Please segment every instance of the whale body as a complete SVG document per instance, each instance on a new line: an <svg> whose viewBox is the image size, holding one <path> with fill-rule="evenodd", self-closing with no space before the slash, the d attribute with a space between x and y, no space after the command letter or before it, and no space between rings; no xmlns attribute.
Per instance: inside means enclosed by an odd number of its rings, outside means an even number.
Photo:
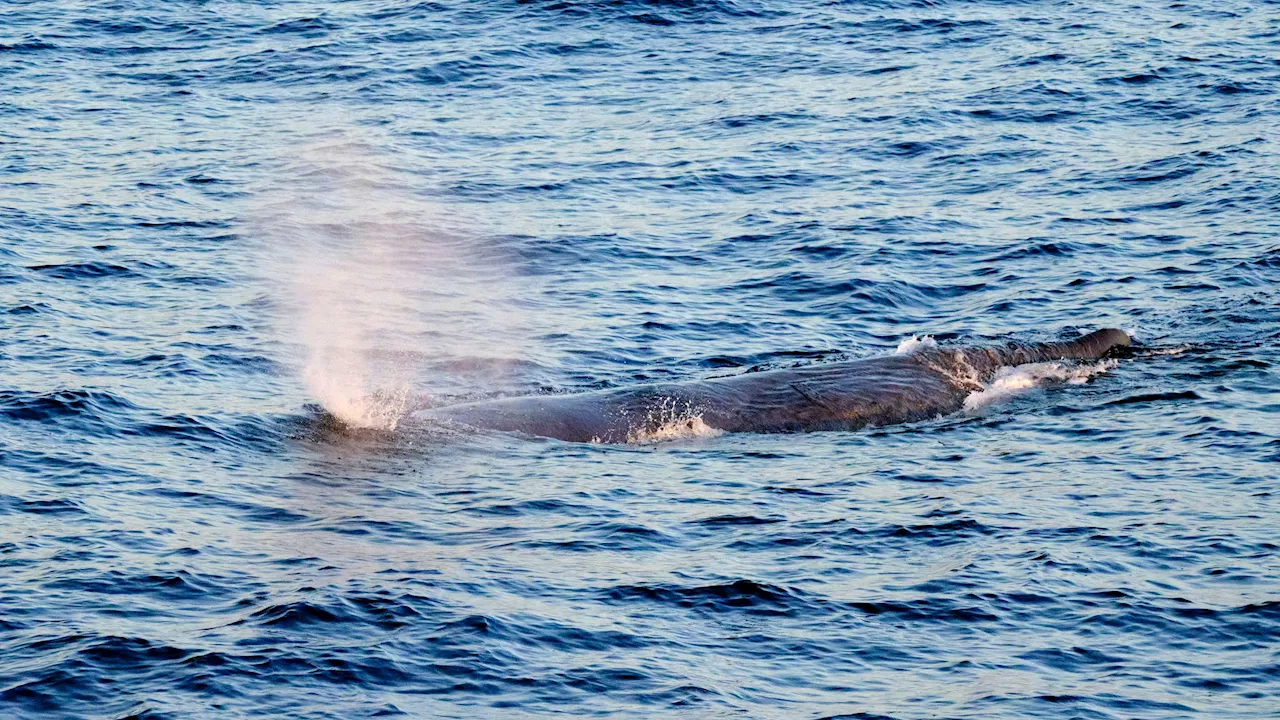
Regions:
<svg viewBox="0 0 1280 720"><path fill-rule="evenodd" d="M930 348L904 354L749 373L694 382L646 384L634 387L575 394L516 397L460 404L417 411L415 417L575 442L624 443L653 437L662 427L683 423L725 432L775 433L857 429L923 420L960 411L967 396L992 378L999 368L1038 362L1099 359L1114 347L1130 345L1130 336L1118 329L1102 329L1068 342L980 347Z"/></svg>

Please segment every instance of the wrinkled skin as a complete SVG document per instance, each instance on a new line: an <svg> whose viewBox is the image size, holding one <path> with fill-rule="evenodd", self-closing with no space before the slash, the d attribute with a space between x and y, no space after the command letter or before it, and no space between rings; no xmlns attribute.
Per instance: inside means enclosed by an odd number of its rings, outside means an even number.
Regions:
<svg viewBox="0 0 1280 720"><path fill-rule="evenodd" d="M1099 359L1114 347L1130 345L1130 339L1122 330L1103 329L1070 342L985 348L937 348L906 354L752 373L697 382L642 385L632 388L568 395L518 397L435 408L416 413L416 417L457 422L472 426L578 442L628 443L671 422L691 422L694 416L711 428L723 431L772 433L851 429L917 421L961 410L966 397L993 376L998 367L1068 359Z"/></svg>

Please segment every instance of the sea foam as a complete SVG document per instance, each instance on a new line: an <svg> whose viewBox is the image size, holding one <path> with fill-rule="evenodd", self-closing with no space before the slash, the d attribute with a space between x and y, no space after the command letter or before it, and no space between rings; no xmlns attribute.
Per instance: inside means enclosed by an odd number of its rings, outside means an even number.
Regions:
<svg viewBox="0 0 1280 720"><path fill-rule="evenodd" d="M1092 363L1077 364L1061 362L1046 362L1000 367L994 377L979 390L973 392L964 400L964 411L976 412L990 405L1007 401L1044 386L1057 383L1074 384L1083 384L1093 377L1107 371L1116 366L1116 360L1102 360Z"/></svg>
<svg viewBox="0 0 1280 720"><path fill-rule="evenodd" d="M922 336L913 335L910 337L900 342L895 351L895 354L909 354L925 350L938 348L938 344L933 337L928 335Z"/></svg>

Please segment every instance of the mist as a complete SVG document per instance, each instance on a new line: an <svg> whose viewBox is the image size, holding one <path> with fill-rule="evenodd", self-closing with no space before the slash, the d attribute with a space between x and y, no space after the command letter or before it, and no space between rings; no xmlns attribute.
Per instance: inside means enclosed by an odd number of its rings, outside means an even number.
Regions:
<svg viewBox="0 0 1280 720"><path fill-rule="evenodd" d="M434 402L425 388L447 391L452 385L445 369L483 375L496 384L518 364L528 339L515 307L516 264L485 241L483 233L465 231L468 222L442 204L409 192L389 154L344 132L299 149L282 161L281 179L258 196L251 222L265 249L262 272L278 308L274 329L282 343L294 352L292 368L310 396L338 421L350 427L393 431L407 411ZM457 391L465 391L465 383L459 378Z"/></svg>

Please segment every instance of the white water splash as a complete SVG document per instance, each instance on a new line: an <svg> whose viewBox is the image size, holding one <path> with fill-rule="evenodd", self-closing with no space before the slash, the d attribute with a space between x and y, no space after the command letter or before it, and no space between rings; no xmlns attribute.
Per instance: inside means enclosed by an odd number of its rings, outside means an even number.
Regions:
<svg viewBox="0 0 1280 720"><path fill-rule="evenodd" d="M706 438L717 437L724 434L724 431L707 425L698 415L684 419L670 421L655 428L639 430L634 430L628 433L627 444L649 444L683 439Z"/></svg>
<svg viewBox="0 0 1280 720"><path fill-rule="evenodd" d="M992 404L1004 402L1046 385L1055 383L1082 384L1094 377L1117 366L1116 360L1102 360L1093 363L1077 364L1058 362L1032 363L1012 367L1006 366L999 369L991 381L965 398L964 411L976 412Z"/></svg>
<svg viewBox="0 0 1280 720"><path fill-rule="evenodd" d="M895 351L895 354L910 354L924 350L935 349L939 346L934 337L928 335L921 337L913 335L910 337L900 342Z"/></svg>
<svg viewBox="0 0 1280 720"><path fill-rule="evenodd" d="M725 431L707 425L703 419L699 410L687 402L682 403L669 397L650 410L643 422L628 432L626 440L627 444L647 444L684 439L717 437Z"/></svg>

